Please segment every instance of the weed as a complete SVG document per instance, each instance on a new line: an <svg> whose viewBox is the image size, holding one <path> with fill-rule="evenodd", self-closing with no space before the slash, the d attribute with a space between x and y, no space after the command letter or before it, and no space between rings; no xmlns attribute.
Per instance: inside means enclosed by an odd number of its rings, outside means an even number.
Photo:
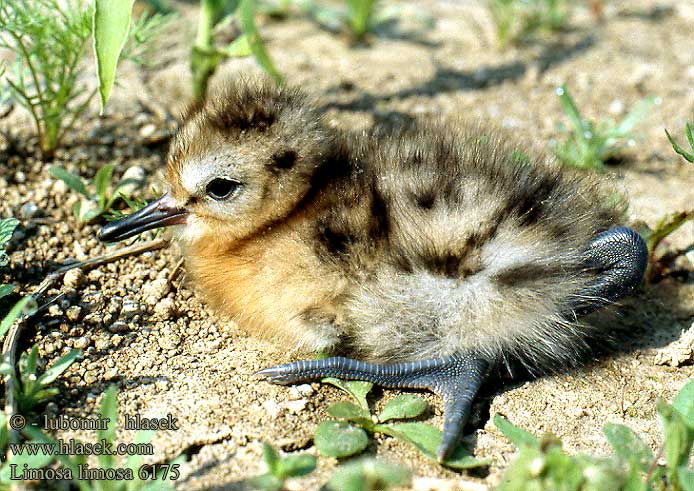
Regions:
<svg viewBox="0 0 694 491"><path fill-rule="evenodd" d="M5 267L8 263L9 259L4 249L11 238L18 224L19 223L17 219L10 217L11 218L0 219L0 267Z"/></svg>
<svg viewBox="0 0 694 491"><path fill-rule="evenodd" d="M387 490L394 486L409 486L411 482L411 472L406 468L400 465L388 463L372 458L365 458L339 466L326 486L332 491L366 491Z"/></svg>
<svg viewBox="0 0 694 491"><path fill-rule="evenodd" d="M606 120L597 123L583 118L580 114L575 103L566 86L562 85L556 92L559 97L561 105L570 122L570 128L564 130L569 133L567 138L564 142L556 144L554 150L560 161L565 164L580 168L602 170L605 162L617 156L630 136L632 130L637 123L645 117L656 102L655 98L647 98L641 101L618 123Z"/></svg>
<svg viewBox="0 0 694 491"><path fill-rule="evenodd" d="M71 173L60 167L52 166L48 170L52 176L62 181L71 189L81 195L81 200L74 205L73 212L80 222L89 222L109 212L116 200L123 197L125 188L131 193L133 185L137 183L129 179L122 180L112 187L112 177L114 164L108 164L101 167L95 175L93 183L86 182L76 174ZM135 205L134 200L129 203Z"/></svg>
<svg viewBox="0 0 694 491"><path fill-rule="evenodd" d="M425 456L433 461L437 461L436 452L441 442L441 431L425 423L413 422L392 423L396 420L405 420L418 417L426 410L427 404L420 398L407 394L398 396L388 402L378 417L371 414L366 397L373 385L369 382L347 382L332 378L327 378L322 381L329 383L343 390L353 397L357 404L345 401L334 404L328 408L328 414L337 419L320 423L316 430L314 442L319 452L323 455L332 457L343 458L361 453L368 445L368 433L381 433L404 441L414 446ZM444 465L454 468L465 469L487 465L488 461L474 458L462 445Z"/></svg>
<svg viewBox="0 0 694 491"><path fill-rule="evenodd" d="M345 0L345 8L340 8L308 2L305 8L316 20L320 24L324 27L332 31L339 31L348 30L352 37L356 41L363 41L367 34L372 31L379 25L391 18L393 14L379 8L379 2L376 0Z"/></svg>
<svg viewBox="0 0 694 491"><path fill-rule="evenodd" d="M267 468L267 472L263 474L250 479L249 484L255 488L266 491L278 491L283 488L286 479L299 477L307 475L315 470L316 464L316 457L305 453L280 457L279 453L268 443L263 443L263 460Z"/></svg>
<svg viewBox="0 0 694 491"><path fill-rule="evenodd" d="M686 123L686 135L691 151L691 152L685 150L678 145L667 129L664 130L675 152L679 154L689 162L694 164L694 123Z"/></svg>
<svg viewBox="0 0 694 491"><path fill-rule="evenodd" d="M694 469L687 467L694 441L694 380L684 386L671 405L661 400L656 403L663 427L664 441L657 457L631 428L617 424L607 424L603 430L614 455L607 457L597 457L586 455L570 456L563 451L560 440L552 436L537 437L526 431L515 426L498 413L494 418L494 423L519 449L518 455L507 470L500 486L500 491L532 490L597 491L694 491ZM659 464L661 456L665 457L665 465Z"/></svg>
<svg viewBox="0 0 694 491"><path fill-rule="evenodd" d="M64 455L57 452L53 452L59 462L69 473L68 478L79 491L173 491L173 482L180 477L180 458L168 463L148 465L142 463L142 453L129 455L124 463L117 464L115 456L108 452L98 455L98 468L92 468L95 472L93 480L84 477L84 471L88 469L85 455ZM109 421L106 430L97 430L97 439L107 448L117 447L116 436L116 423L118 414L117 393L115 386L110 386L106 391L100 405L100 417ZM23 431L32 442L40 442L55 447L59 444L36 427L28 426ZM136 445L142 445L143 453L155 431L137 431L132 443ZM120 475L119 479L98 477L102 473L108 476ZM42 465L50 464L50 460Z"/></svg>
<svg viewBox="0 0 694 491"><path fill-rule="evenodd" d="M508 45L528 40L540 32L552 32L560 30L567 24L569 16L569 4L564 0L487 0L487 6L496 29L498 43L502 48Z"/></svg>

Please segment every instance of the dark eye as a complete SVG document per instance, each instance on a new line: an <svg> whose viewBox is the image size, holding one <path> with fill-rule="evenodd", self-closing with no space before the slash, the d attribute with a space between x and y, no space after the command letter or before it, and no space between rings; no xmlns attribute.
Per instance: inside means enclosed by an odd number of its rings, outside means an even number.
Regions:
<svg viewBox="0 0 694 491"><path fill-rule="evenodd" d="M228 199L238 188L241 184L237 181L226 178L215 178L206 185L206 194L213 199L218 200Z"/></svg>

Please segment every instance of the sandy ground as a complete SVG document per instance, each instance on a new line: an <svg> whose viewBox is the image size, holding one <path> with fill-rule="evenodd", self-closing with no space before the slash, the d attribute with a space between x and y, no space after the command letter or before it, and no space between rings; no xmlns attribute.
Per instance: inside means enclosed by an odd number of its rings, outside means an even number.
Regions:
<svg viewBox="0 0 694 491"><path fill-rule="evenodd" d="M629 219L654 225L663 214L693 206L694 169L673 153L663 133L664 126L680 134L694 107L694 46L691 35L694 7L683 2L635 1L624 7L608 4L604 22L599 23L579 8L569 30L546 41L498 52L489 18L482 2L443 0L404 2L398 21L379 31L368 46L359 47L299 16L283 21L261 20L261 29L271 55L288 80L321 96L335 124L354 129L419 120L483 119L509 129L528 144L544 146L560 136L556 123L564 121L554 89L565 81L582 111L589 117L619 117L643 96L658 96L659 103L637 131L638 138L625 151L626 160L605 174L629 197ZM68 276L46 295L63 297L27 327L21 347L37 342L48 361L75 346L85 350L85 356L57 382L63 393L45 409L47 414L92 415L107 384L118 385L121 414L172 415L178 418L180 430L156 432L154 461L185 455L179 490L245 490L243 479L261 472L261 441L269 441L287 452L305 450L316 455L311 436L331 402L344 398L335 388L317 385L285 388L251 380L253 371L288 360L283 348L248 337L235 324L212 313L192 292L174 246ZM366 453L407 464L415 472L415 489L483 489L498 482L515 449L489 421L497 411L536 434L551 432L561 437L570 452L604 453L609 450L600 430L608 422L623 422L642 434L655 449L661 435L655 412L656 398L670 399L694 373L694 266L681 255L671 267L672 274L640 291L605 322L620 335L620 351L579 370L488 391L478 404L468 441L477 456L493 459L488 470L460 474L430 463L405 443L379 438ZM181 3L182 14L153 57L156 63L145 71L126 63L104 117L98 118L96 105L53 162L90 177L105 162L116 162L118 176L131 166L143 169L150 185L156 182L166 148L166 136L190 91L186 47L192 38L196 11L192 4ZM81 226L69 211L76 196L49 176L46 164L7 145L0 155L0 215L22 219L10 249L11 263L4 277L29 293L48 272L72 259L85 259L112 250L95 239L96 226ZM321 457L317 473L288 485L294 489L318 489L332 473L336 460ZM252 59L227 60L215 78L217 84L225 75L261 73ZM26 115L17 110L0 124L22 141L32 135ZM671 251L694 245L694 223L690 223L669 238ZM432 406L428 423L442 425L440 400L423 393ZM375 390L374 402L379 406L396 392ZM422 12L437 20L433 27L424 27L417 17ZM128 442L133 434L122 431L119 437ZM93 434L77 434L88 441Z"/></svg>

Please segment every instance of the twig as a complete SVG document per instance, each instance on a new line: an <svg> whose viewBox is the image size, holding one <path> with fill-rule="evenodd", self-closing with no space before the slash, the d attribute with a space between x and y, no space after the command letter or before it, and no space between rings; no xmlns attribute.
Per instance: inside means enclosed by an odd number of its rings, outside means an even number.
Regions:
<svg viewBox="0 0 694 491"><path fill-rule="evenodd" d="M66 265L50 273L39 285L35 291L31 294L31 298L35 301L42 295L60 278L67 272L73 269L80 269L85 270L126 257L164 248L170 243L165 239L157 239L151 241L115 250L104 255ZM49 304L61 297L58 295L42 306L30 313L23 314L10 328L5 339L2 350L2 361L15 368L17 348L21 332L26 320L45 308ZM17 406L15 398L15 377L7 374L4 378L5 400L5 412L8 420L17 413ZM18 441L18 434L16 430L10 429L10 440L14 442Z"/></svg>
<svg viewBox="0 0 694 491"><path fill-rule="evenodd" d="M184 263L185 259L181 258L177 263L175 267L171 273L169 274L168 279L169 283L172 283L174 279L178 277L179 273L182 271L182 267Z"/></svg>

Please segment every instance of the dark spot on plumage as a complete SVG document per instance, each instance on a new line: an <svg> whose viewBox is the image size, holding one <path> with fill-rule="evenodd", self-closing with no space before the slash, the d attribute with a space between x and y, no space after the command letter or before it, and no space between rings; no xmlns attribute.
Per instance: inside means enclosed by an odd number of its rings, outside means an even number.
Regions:
<svg viewBox="0 0 694 491"><path fill-rule="evenodd" d="M287 149L276 153L272 157L270 165L271 169L284 170L288 170L294 167L298 157L296 150Z"/></svg>
<svg viewBox="0 0 694 491"><path fill-rule="evenodd" d="M509 287L518 287L525 286L532 283L549 279L553 277L566 275L567 271L565 265L557 263L553 264L541 264L528 263L508 268L496 274L494 278L500 286Z"/></svg>
<svg viewBox="0 0 694 491"><path fill-rule="evenodd" d="M432 189L428 189L412 193L413 200L418 207L427 210L433 209L436 198L436 192Z"/></svg>
<svg viewBox="0 0 694 491"><path fill-rule="evenodd" d="M451 252L436 253L438 252L433 252L430 254L421 256L421 260L425 268L433 273L452 278L458 278L460 275L459 269L461 261L461 258L457 255Z"/></svg>
<svg viewBox="0 0 694 491"><path fill-rule="evenodd" d="M337 229L325 224L319 224L316 229L316 238L321 249L331 256L342 256L348 253L349 247L354 241L353 237L344 231Z"/></svg>
<svg viewBox="0 0 694 491"><path fill-rule="evenodd" d="M391 226L387 201L385 197L375 185L371 185L371 195L370 214L371 218L370 231L370 236L376 238L387 239L390 233L390 228Z"/></svg>

